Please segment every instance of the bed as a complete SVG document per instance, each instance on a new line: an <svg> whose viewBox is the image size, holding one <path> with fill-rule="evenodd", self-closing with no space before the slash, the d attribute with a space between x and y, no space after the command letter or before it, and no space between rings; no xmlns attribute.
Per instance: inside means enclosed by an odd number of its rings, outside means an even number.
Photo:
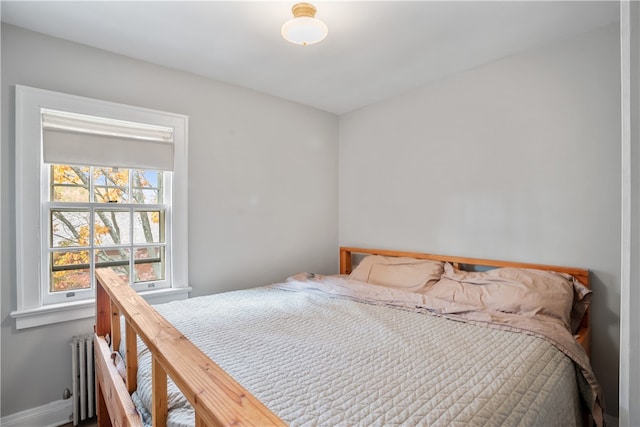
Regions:
<svg viewBox="0 0 640 427"><path fill-rule="evenodd" d="M602 395L588 360L590 344L588 270L564 267L372 249L342 247L340 251L340 276L322 276L304 272L275 285L185 300L151 307L109 269L98 272L95 336L98 425L168 425L175 426L258 425L580 425L592 421L602 426ZM530 286L542 287L544 294L540 302L531 296ZM125 356L119 373L113 358L116 354ZM558 302L568 298L568 308Z"/></svg>

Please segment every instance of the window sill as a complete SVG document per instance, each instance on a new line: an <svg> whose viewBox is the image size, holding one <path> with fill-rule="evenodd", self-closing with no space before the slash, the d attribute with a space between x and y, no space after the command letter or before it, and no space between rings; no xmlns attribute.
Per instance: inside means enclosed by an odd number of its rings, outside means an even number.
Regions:
<svg viewBox="0 0 640 427"><path fill-rule="evenodd" d="M17 330L68 321L95 317L95 299L80 301L69 303L49 305L37 308L11 312L11 317L15 319ZM187 299L191 290L190 286L185 288L173 288L142 292L138 293L150 304L158 304L178 300Z"/></svg>

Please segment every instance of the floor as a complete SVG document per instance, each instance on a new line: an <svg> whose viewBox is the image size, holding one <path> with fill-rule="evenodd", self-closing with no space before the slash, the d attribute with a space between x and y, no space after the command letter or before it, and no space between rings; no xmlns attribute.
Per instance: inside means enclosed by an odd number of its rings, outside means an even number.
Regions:
<svg viewBox="0 0 640 427"><path fill-rule="evenodd" d="M95 427L97 426L97 422L95 418L92 418L90 419L82 422L77 426L82 427ZM61 426L62 427L73 427L73 423L69 423Z"/></svg>

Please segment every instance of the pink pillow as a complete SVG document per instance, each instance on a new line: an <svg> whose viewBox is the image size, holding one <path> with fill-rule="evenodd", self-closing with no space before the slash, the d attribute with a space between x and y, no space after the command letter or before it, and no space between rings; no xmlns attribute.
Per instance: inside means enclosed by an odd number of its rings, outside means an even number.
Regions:
<svg viewBox="0 0 640 427"><path fill-rule="evenodd" d="M491 310L517 314L534 317L539 315L551 317L560 320L568 329L572 330L572 313L574 298L574 288L573 277L567 274L532 269L516 268L500 268L482 272L467 272L454 269L452 265L447 263L441 280L428 291L429 295L448 301L471 305Z"/></svg>
<svg viewBox="0 0 640 427"><path fill-rule="evenodd" d="M364 258L349 276L350 279L415 292L424 292L436 283L440 278L443 272L443 263L439 261L427 260L423 260L405 257L388 257L373 255Z"/></svg>

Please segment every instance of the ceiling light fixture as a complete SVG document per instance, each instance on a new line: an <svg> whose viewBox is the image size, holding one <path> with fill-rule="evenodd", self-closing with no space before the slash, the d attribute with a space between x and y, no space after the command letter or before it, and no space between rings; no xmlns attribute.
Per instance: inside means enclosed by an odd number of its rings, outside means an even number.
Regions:
<svg viewBox="0 0 640 427"><path fill-rule="evenodd" d="M306 3L297 3L292 7L292 11L294 18L289 20L282 25L281 30L282 36L288 41L292 43L305 46L322 41L328 35L328 29L325 23L315 18L316 9L312 4Z"/></svg>

